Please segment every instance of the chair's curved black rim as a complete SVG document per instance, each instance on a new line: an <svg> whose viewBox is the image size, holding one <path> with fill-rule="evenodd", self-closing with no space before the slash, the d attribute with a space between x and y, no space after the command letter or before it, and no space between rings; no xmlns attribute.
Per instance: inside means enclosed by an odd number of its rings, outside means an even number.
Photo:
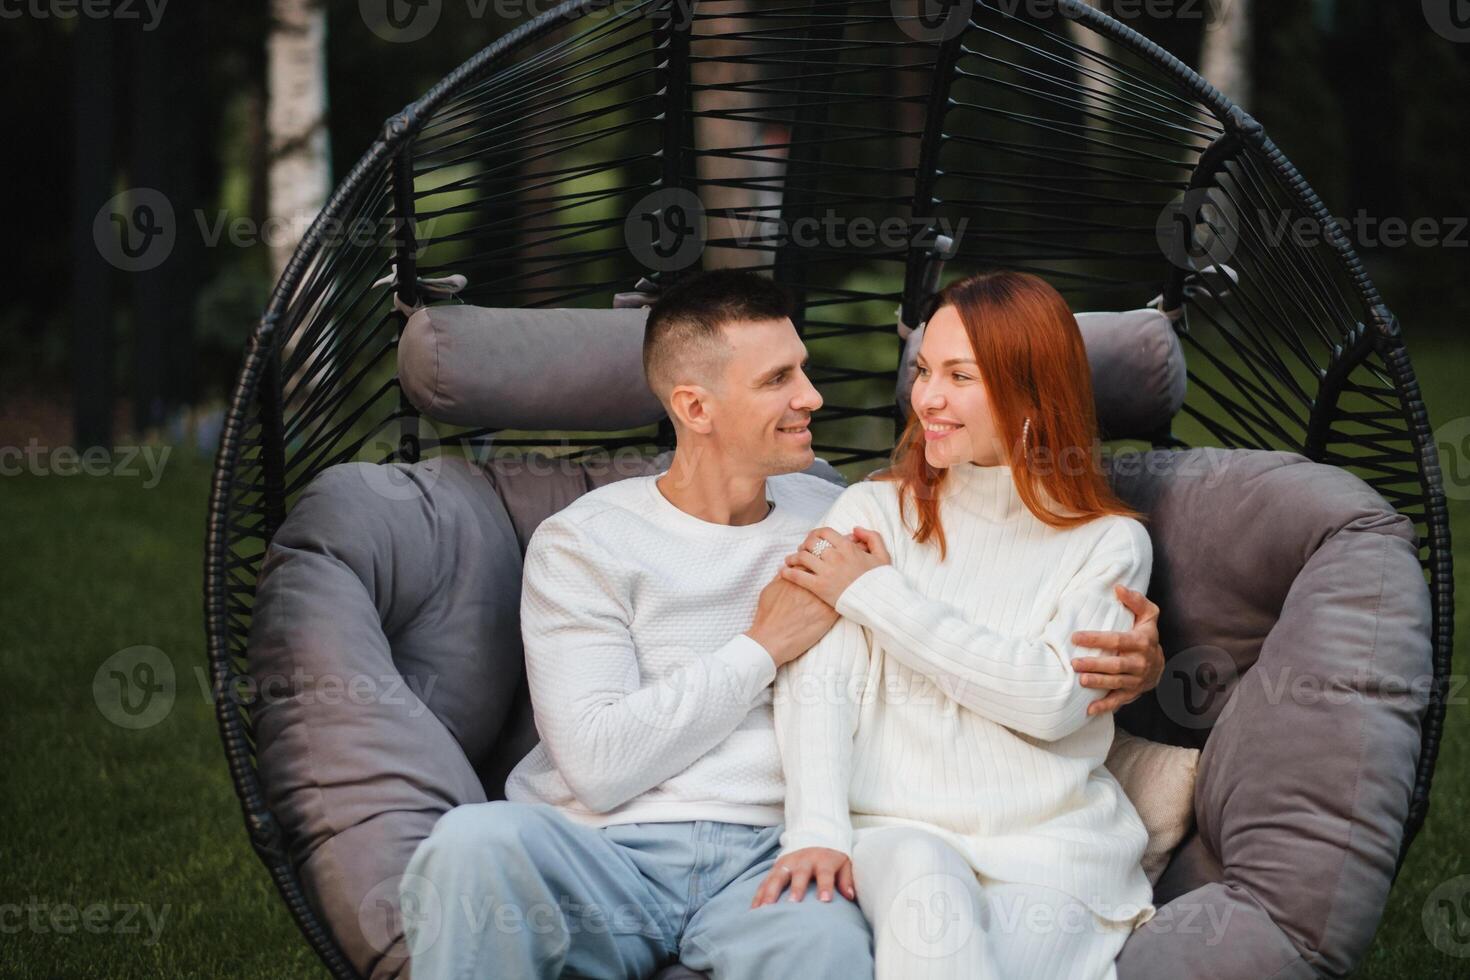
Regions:
<svg viewBox="0 0 1470 980"><path fill-rule="evenodd" d="M324 229L351 209L366 183L408 147L422 122L440 105L503 64L524 46L606 5L608 0L567 0L479 51L417 100L386 121L382 133L348 173L303 238L274 289L264 313L246 343L243 363L225 413L211 484L206 533L204 605L208 654L217 719L233 784L240 802L249 837L302 933L334 977L351 980L359 977L307 899L279 826L265 801L244 706L233 694L239 676L229 650L228 561L231 531L228 510L252 405L259 404L264 432L261 463L264 476L267 541L285 514L285 496L278 479L285 465L283 445L270 437L271 422L282 416L278 327L296 288L322 245ZM1359 358L1370 345L1389 367L1418 463L1428 534L1430 586L1433 609L1433 677L1422 729L1422 749L1395 875L1428 812L1430 788L1441 739L1449 681L1453 630L1453 577L1448 514L1441 470L1426 408L1395 318L1385 306L1354 249L1315 192L1257 122L1192 69L1135 30L1079 0L1055 0L1063 15L1104 36L1169 74L1178 85L1206 106L1227 131L1265 158L1305 212L1316 218L1364 308L1370 311L1372 332L1361 347L1342 348L1339 359ZM1320 408L1329 412L1335 393L1329 391Z"/></svg>

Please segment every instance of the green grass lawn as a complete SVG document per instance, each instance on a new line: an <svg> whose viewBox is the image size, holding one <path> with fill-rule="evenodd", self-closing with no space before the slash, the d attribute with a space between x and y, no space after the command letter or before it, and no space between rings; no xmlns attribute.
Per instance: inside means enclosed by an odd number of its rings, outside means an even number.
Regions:
<svg viewBox="0 0 1470 980"><path fill-rule="evenodd" d="M145 489L146 476L21 476L4 478L6 576L0 719L5 755L0 800L2 902L20 906L20 925L0 919L0 975L32 977L281 977L322 975L247 843L203 682L202 549L209 464L173 454L155 488ZM173 664L177 695L168 716L148 729L127 730L104 718L93 695L94 676L112 654L141 644L159 649Z"/></svg>
<svg viewBox="0 0 1470 980"><path fill-rule="evenodd" d="M5 562L0 723L4 756L0 803L0 977L314 977L323 975L249 847L224 764L204 677L201 577L208 465L179 453L168 459L158 486L146 488L147 476L30 476L0 477L5 520L0 535ZM1470 871L1470 777L1470 713L1461 701L1450 708L1430 816L1395 887L1379 936L1358 975L1371 978L1436 977L1470 974L1470 960L1449 958L1431 947L1422 921L1424 906L1435 885ZM132 731L104 718L93 692L94 677L113 654L141 645L161 650L174 669L176 697L166 718L151 727ZM1436 425L1470 414L1463 371L1470 362L1470 341L1415 343L1411 348ZM1470 571L1470 506L1452 500L1455 548L1463 580ZM1461 587L1456 667L1464 671L1469 587Z"/></svg>

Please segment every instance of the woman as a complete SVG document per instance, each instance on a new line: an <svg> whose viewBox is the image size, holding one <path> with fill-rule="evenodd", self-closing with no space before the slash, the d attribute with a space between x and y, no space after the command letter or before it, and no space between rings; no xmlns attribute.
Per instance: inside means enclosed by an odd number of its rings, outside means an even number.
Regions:
<svg viewBox="0 0 1470 980"><path fill-rule="evenodd" d="M1116 595L1118 585L1145 590L1151 566L1151 543L1137 515L1112 494L1096 462L1097 434L1089 367L1076 321L1059 293L1034 275L1004 271L970 277L946 287L925 330L912 393L913 414L887 471L846 488L781 574L829 602L842 616L820 642L779 672L774 715L788 785L781 855L753 904L802 896L812 881L825 901L835 886L859 903L874 929L876 978L1112 978L1114 960L1132 929L1153 916L1151 888L1139 862L1146 844L1145 826L1104 763L1115 732L1111 713L1086 710L1104 691L1081 686L1071 665L1074 629L1127 630L1133 617Z"/></svg>

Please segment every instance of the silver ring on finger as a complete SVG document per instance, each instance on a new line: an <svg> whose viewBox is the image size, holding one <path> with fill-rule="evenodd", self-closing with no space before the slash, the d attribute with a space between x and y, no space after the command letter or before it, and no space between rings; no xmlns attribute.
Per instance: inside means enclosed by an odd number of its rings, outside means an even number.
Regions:
<svg viewBox="0 0 1470 980"><path fill-rule="evenodd" d="M824 538L819 538L815 544L808 550L816 557L820 557L824 551L828 550L831 546L831 542Z"/></svg>

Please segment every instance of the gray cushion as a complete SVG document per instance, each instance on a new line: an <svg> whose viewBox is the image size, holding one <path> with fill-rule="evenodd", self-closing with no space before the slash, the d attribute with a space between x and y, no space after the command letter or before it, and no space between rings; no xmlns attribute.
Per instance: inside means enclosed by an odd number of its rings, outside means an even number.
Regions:
<svg viewBox="0 0 1470 980"><path fill-rule="evenodd" d="M1123 312L1084 312L1076 315L1089 361L1099 426L1103 439L1147 438L1166 428L1185 400L1186 370L1181 347L1170 320L1156 310L1146 309ZM896 389L896 401L906 415L911 412L910 400L916 357L922 344L923 326L912 332L904 347Z"/></svg>
<svg viewBox="0 0 1470 980"><path fill-rule="evenodd" d="M415 465L351 463L328 468L307 487L272 541L264 560L252 617L247 665L264 695L255 716L258 761L268 803L283 826L307 890L352 963L365 975L395 976L404 958L400 930L385 926L377 901L396 902L396 877L441 814L454 805L486 799L474 767L492 756L521 677L518 608L502 596L518 594L521 554L504 508L481 473L463 460L430 460Z"/></svg>
<svg viewBox="0 0 1470 980"><path fill-rule="evenodd" d="M665 412L644 379L641 351L646 310L492 309L463 305L442 305L419 310L410 317L398 345L398 374L406 397L427 417L450 424L495 428L613 431L636 428L663 419Z"/></svg>
<svg viewBox="0 0 1470 980"><path fill-rule="evenodd" d="M1118 962L1122 978L1342 976L1350 970L1371 942L1387 899L1410 798L1431 669L1429 596L1418 562L1414 526L1357 477L1292 453L1196 450L1121 454L1113 459L1113 483L1125 499L1146 512L1155 553L1150 596L1161 608L1161 634L1169 665L1158 690L1120 711L1119 723L1144 737L1203 747L1195 796L1197 833L1181 848L1155 890L1161 916L1133 933Z"/></svg>

